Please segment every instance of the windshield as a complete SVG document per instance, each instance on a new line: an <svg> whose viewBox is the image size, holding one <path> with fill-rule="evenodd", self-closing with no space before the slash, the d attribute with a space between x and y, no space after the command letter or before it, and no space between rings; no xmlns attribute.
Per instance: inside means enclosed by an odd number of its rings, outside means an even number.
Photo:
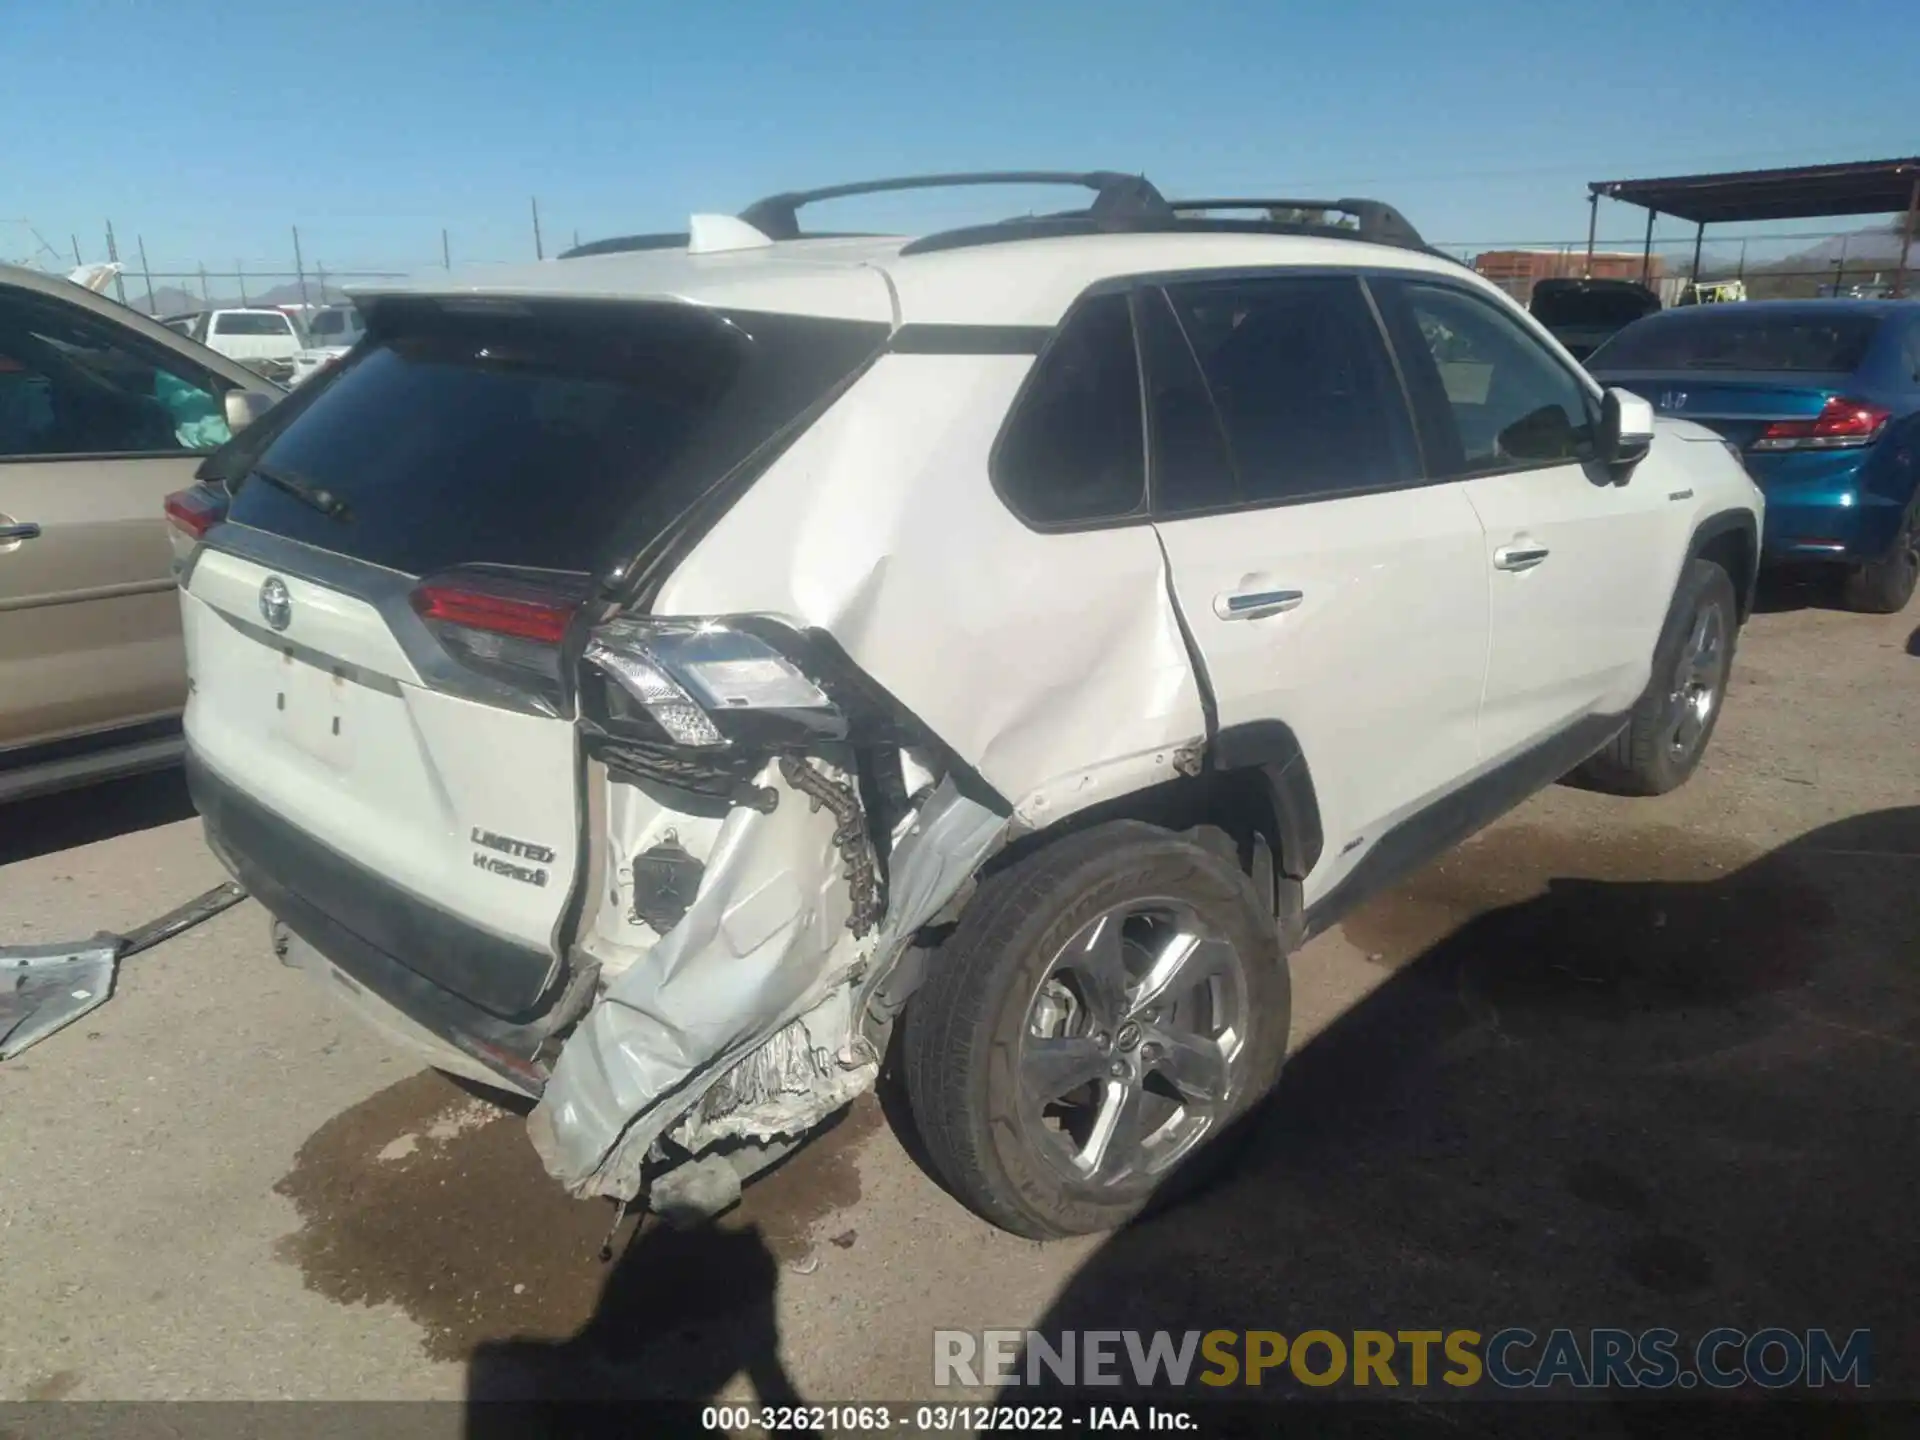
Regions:
<svg viewBox="0 0 1920 1440"><path fill-rule="evenodd" d="M1760 307L1736 304L1668 313L1623 330L1591 358L1588 367L1639 370L1722 370L1848 373L1859 367L1880 321L1872 314L1791 312L1770 314Z"/></svg>
<svg viewBox="0 0 1920 1440"><path fill-rule="evenodd" d="M264 448L234 467L245 477L249 466L297 481L339 503L315 507L285 486L241 478L231 514L239 522L415 576L469 563L585 572L599 567L617 531L636 520L662 529L701 491L859 365L884 339L885 327L800 317L737 314L727 317L686 305L517 304L449 314L434 301L383 306L368 342L310 403L295 408Z"/></svg>

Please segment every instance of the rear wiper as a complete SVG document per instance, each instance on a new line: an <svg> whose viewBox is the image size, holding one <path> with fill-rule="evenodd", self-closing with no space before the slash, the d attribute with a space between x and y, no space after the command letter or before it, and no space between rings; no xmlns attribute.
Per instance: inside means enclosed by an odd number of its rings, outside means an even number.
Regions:
<svg viewBox="0 0 1920 1440"><path fill-rule="evenodd" d="M247 473L247 479L257 478L331 519L343 522L351 521L351 511L346 502L325 488L318 487L290 472L255 464Z"/></svg>

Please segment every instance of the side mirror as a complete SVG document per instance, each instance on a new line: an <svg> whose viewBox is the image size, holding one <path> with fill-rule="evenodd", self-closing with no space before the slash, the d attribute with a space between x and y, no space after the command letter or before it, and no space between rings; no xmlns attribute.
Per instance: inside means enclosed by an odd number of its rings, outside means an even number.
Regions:
<svg viewBox="0 0 1920 1440"><path fill-rule="evenodd" d="M1651 447L1655 430L1655 413L1650 403L1631 392L1617 388L1609 388L1604 392L1596 443L1596 458L1615 472L1618 483L1624 483L1633 467L1646 457Z"/></svg>
<svg viewBox="0 0 1920 1440"><path fill-rule="evenodd" d="M275 403L276 397L259 391L239 389L226 390L223 400L225 421L231 434L238 434L266 413Z"/></svg>

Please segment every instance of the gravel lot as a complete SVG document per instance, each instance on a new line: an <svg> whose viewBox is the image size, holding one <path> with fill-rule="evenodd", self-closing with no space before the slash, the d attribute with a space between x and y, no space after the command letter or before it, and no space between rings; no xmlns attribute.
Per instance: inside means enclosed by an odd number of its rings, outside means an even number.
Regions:
<svg viewBox="0 0 1920 1440"><path fill-rule="evenodd" d="M1920 1392L1913 1198L1920 1190L1920 669L1912 618L1840 614L1784 590L1747 629L1722 723L1702 774L1676 796L1632 802L1556 788L1295 957L1295 1057L1234 1178L1192 1204L1113 1239L1038 1246L993 1232L923 1175L873 1099L760 1185L722 1226L695 1235L645 1228L610 1268L595 1259L611 1210L566 1199L541 1173L515 1116L390 1053L266 951L264 915L250 902L126 965L109 1004L0 1071L0 1398L448 1397L513 1391L545 1374L696 1395L795 1392L812 1400L898 1399L930 1393L932 1328L1049 1325L1386 1329L1529 1324L1873 1326L1879 1391ZM158 776L0 811L0 939L28 942L126 928L220 880L176 776Z"/></svg>

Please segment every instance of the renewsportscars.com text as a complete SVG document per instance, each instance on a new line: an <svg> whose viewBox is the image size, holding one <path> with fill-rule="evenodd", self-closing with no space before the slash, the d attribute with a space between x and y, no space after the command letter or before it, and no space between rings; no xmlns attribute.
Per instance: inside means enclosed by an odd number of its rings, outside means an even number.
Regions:
<svg viewBox="0 0 1920 1440"><path fill-rule="evenodd" d="M1130 1386L1138 1388L1305 1386L1503 1388L1641 1389L1830 1386L1868 1387L1871 1383L1871 1333L1864 1331L1714 1328L1691 1340L1670 1329L1559 1328L1541 1332L1510 1326L1488 1333L1472 1329L1305 1331L1127 1331L938 1330L933 1334L933 1383L937 1386Z"/></svg>

